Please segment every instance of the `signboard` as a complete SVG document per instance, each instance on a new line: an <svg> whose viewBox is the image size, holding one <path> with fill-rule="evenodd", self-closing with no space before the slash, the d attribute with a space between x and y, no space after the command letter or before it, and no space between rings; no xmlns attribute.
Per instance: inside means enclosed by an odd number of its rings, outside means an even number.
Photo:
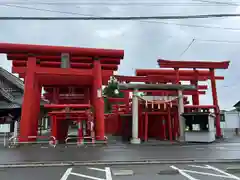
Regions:
<svg viewBox="0 0 240 180"><path fill-rule="evenodd" d="M61 58L61 68L70 68L70 57L68 53L62 53Z"/></svg>
<svg viewBox="0 0 240 180"><path fill-rule="evenodd" d="M10 124L0 124L0 133L7 133L11 132L10 129Z"/></svg>

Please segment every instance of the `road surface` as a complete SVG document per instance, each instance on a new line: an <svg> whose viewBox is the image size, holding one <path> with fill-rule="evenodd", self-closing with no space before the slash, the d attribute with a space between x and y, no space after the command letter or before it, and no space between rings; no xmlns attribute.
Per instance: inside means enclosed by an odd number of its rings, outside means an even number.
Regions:
<svg viewBox="0 0 240 180"><path fill-rule="evenodd" d="M113 166L107 167L103 166L79 167L65 167L31 168L22 168L24 169L16 168L4 169L0 170L0 174L1 180L33 180L31 179L38 180L48 179L55 180L157 180L161 179L172 180L226 180L240 180L240 174L238 173L235 174L226 172L226 169L230 167L239 166L236 164L207 164L198 165L194 164L176 165L168 164L166 165L159 165L119 166ZM176 167L177 171L173 169Z"/></svg>
<svg viewBox="0 0 240 180"><path fill-rule="evenodd" d="M240 159L240 143L224 143L226 144L221 144L182 146L138 146L122 144L120 145L113 145L101 147L81 147L71 146L69 147L59 146L55 148L50 147L47 145L41 146L33 146L21 147L16 149L0 148L0 164L5 164L21 162L37 162L41 161L48 162L76 161L135 161L160 159L161 160L171 160L194 159L211 159L209 160L218 159Z"/></svg>

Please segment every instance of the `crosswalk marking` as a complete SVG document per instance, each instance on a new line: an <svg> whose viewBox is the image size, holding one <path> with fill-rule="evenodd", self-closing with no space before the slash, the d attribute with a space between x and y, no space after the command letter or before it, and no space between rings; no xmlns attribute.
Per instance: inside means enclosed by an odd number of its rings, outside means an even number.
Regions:
<svg viewBox="0 0 240 180"><path fill-rule="evenodd" d="M105 177L105 179L93 176L85 175L86 174L76 173L72 172L72 169L74 168L68 168L60 180L67 180L70 175L72 175L88 179L95 180L112 180L112 176L110 167L105 167L105 169L96 168L92 167L90 167L86 169L88 169L98 171L105 172L106 179Z"/></svg>
<svg viewBox="0 0 240 180"><path fill-rule="evenodd" d="M178 170L180 174L184 176L190 180L199 180L197 179L191 175L189 174L195 174L209 176L222 178L226 178L231 179L240 180L240 178L234 175L228 173L215 167L208 165L203 166L195 165L188 165L188 166L197 168L206 169L212 170L218 173L221 173L219 174L209 173L205 172L197 171L190 170L177 168L176 166L169 166L173 169Z"/></svg>
<svg viewBox="0 0 240 180"><path fill-rule="evenodd" d="M182 170L174 166L169 166L172 168L179 171L180 174L184 176L190 180L200 180L193 177L185 172L183 171L185 170Z"/></svg>
<svg viewBox="0 0 240 180"><path fill-rule="evenodd" d="M231 177L233 179L240 180L240 178L234 175L230 174L215 167L208 165L205 165L210 168L208 169L211 169L223 174L225 174L227 176Z"/></svg>
<svg viewBox="0 0 240 180"><path fill-rule="evenodd" d="M112 178L111 169L108 167L105 168L106 174L106 180L112 180Z"/></svg>
<svg viewBox="0 0 240 180"><path fill-rule="evenodd" d="M105 179L104 179L96 177L86 175L78 173L71 173L71 175L75 175L76 176L85 178L95 180L107 180Z"/></svg>
<svg viewBox="0 0 240 180"><path fill-rule="evenodd" d="M72 168L68 168L65 172L61 179L59 180L67 180L68 177L71 173L72 172Z"/></svg>

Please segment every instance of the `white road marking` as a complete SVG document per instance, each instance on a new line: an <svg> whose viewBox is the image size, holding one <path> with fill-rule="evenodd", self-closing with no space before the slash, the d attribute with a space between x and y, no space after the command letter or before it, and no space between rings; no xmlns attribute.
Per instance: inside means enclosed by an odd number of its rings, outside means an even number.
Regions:
<svg viewBox="0 0 240 180"><path fill-rule="evenodd" d="M106 180L104 179L95 177L82 174L76 173L71 173L71 175L75 175L76 176L85 178L95 180Z"/></svg>
<svg viewBox="0 0 240 180"><path fill-rule="evenodd" d="M196 168L209 169L209 167L205 166L193 165L188 165L188 166Z"/></svg>
<svg viewBox="0 0 240 180"><path fill-rule="evenodd" d="M233 179L233 178L227 175L222 175L210 173L196 171L188 170L182 170L185 171L183 172L196 174L210 176L219 177Z"/></svg>
<svg viewBox="0 0 240 180"><path fill-rule="evenodd" d="M96 168L90 167L87 169L99 171L106 172L106 170L104 169Z"/></svg>
<svg viewBox="0 0 240 180"><path fill-rule="evenodd" d="M88 169L93 170L104 172L105 172L106 178L106 179L96 177L92 176L84 175L85 174L76 173L72 172L72 169L74 168L68 168L60 180L67 180L70 174L71 175L72 175L85 178L87 179L98 180L112 180L112 176L110 167L105 167L105 169L96 168L92 167L94 168L89 167Z"/></svg>
<svg viewBox="0 0 240 180"><path fill-rule="evenodd" d="M106 176L106 180L112 180L112 176L110 167L105 167Z"/></svg>
<svg viewBox="0 0 240 180"><path fill-rule="evenodd" d="M72 168L68 168L65 172L61 179L59 180L67 180L68 177L71 173L72 172Z"/></svg>
<svg viewBox="0 0 240 180"><path fill-rule="evenodd" d="M226 175L227 176L232 178L233 179L240 180L240 177L238 177L234 175L228 173L215 167L208 165L206 165L208 168L214 170L218 172Z"/></svg>
<svg viewBox="0 0 240 180"><path fill-rule="evenodd" d="M188 165L188 166L197 168L213 170L216 172L217 172L221 174L206 173L208 172L195 171L184 169L177 168L176 166L169 166L172 168L179 171L180 174L184 176L190 180L199 180L193 177L194 176L189 175L189 173L201 175L217 177L224 178L240 180L240 177L238 177L234 175L228 173L215 167L208 165L203 166L195 165Z"/></svg>
<svg viewBox="0 0 240 180"><path fill-rule="evenodd" d="M197 179L184 172L184 171L174 166L169 166L172 168L179 171L180 174L184 176L190 180L200 180L198 179Z"/></svg>
<svg viewBox="0 0 240 180"><path fill-rule="evenodd" d="M221 150L226 149L226 147L217 147L215 148Z"/></svg>
<svg viewBox="0 0 240 180"><path fill-rule="evenodd" d="M134 175L134 174L133 170L113 170L112 173L114 176L130 176Z"/></svg>

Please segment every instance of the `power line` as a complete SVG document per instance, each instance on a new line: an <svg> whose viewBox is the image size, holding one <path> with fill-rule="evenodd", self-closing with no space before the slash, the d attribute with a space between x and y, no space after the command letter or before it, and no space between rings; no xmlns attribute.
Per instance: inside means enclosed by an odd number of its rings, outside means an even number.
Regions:
<svg viewBox="0 0 240 180"><path fill-rule="evenodd" d="M197 41L207 42L220 43L235 44L240 44L240 41L236 41L222 40L207 39L200 39L196 38L198 39L194 38L196 42Z"/></svg>
<svg viewBox="0 0 240 180"><path fill-rule="evenodd" d="M230 30L234 30L239 31L240 29L240 28L223 27L216 26L202 25L189 24L177 23L166 22L160 21L153 21L143 20L140 22L152 23L159 24L172 25L183 26L197 28L201 28L216 29Z"/></svg>
<svg viewBox="0 0 240 180"><path fill-rule="evenodd" d="M180 58L187 52L192 45L194 43L195 39L192 39L192 40L184 51L180 54Z"/></svg>
<svg viewBox="0 0 240 180"><path fill-rule="evenodd" d="M179 57L181 58L190 48L194 43L198 41L207 42L223 43L232 44L240 44L240 41L236 41L222 40L213 40L209 39L203 40L205 39L199 39L193 38L186 48L185 50L184 48L184 50L180 55Z"/></svg>
<svg viewBox="0 0 240 180"><path fill-rule="evenodd" d="M64 14L75 15L87 16L93 17L93 16L89 14L89 16L88 14L84 14L75 12L61 11L49 9L42 8L28 7L24 6L12 5L0 5L1 6L11 7L23 9L35 10L47 12L58 13Z"/></svg>
<svg viewBox="0 0 240 180"><path fill-rule="evenodd" d="M214 26L202 25L187 24L177 23L164 22L158 21L153 21L141 20L141 22L150 23L154 23L170 25L174 25L190 27L199 28L204 28L215 29L232 30L240 30L240 28L221 27ZM61 13L63 14L80 15L85 16L94 17L94 15L88 14L84 14L75 12L59 11L49 9L41 8L28 7L24 6L12 5L1 5L4 6L18 8L24 9L35 10L47 12Z"/></svg>
<svg viewBox="0 0 240 180"><path fill-rule="evenodd" d="M154 20L161 19L202 19L213 18L232 17L240 17L240 14L198 14L196 15L185 15L181 16L179 15L161 16L125 16L107 17L103 17L105 16L99 17L101 16L97 17L50 17L52 16L46 17L48 16L42 17L35 17L31 16L27 17L13 16L5 16L0 17L0 20L41 20L48 21L67 20L86 20L84 21L93 20L141 20L156 19Z"/></svg>
<svg viewBox="0 0 240 180"><path fill-rule="evenodd" d="M225 5L230 6L239 6L240 4L231 2L224 2L216 1L202 0L192 0L195 1L201 2L214 5L224 5L227 6Z"/></svg>
<svg viewBox="0 0 240 180"><path fill-rule="evenodd" d="M105 5L112 6L227 6L240 6L240 4L234 3L204 3L208 1L204 1L198 0L202 3L191 2L189 3L179 2L136 2L127 2L129 1L123 2L80 2L22 2L16 1L0 2L0 5L6 5L10 4L19 5L43 5L56 6L60 6L87 5L94 5L107 6Z"/></svg>

